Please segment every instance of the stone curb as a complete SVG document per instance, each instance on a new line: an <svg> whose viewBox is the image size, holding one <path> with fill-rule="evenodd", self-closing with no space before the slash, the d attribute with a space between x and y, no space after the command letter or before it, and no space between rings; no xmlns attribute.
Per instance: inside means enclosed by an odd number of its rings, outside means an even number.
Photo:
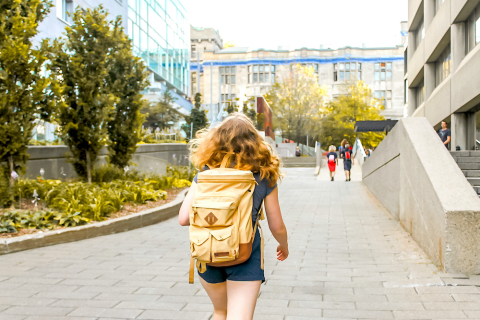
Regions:
<svg viewBox="0 0 480 320"><path fill-rule="evenodd" d="M177 215L188 190L188 188L177 195L176 199L162 206L146 210L130 215L96 223L82 226L44 232L0 240L0 255L58 244L88 239L92 238L131 230L155 224L161 222Z"/></svg>

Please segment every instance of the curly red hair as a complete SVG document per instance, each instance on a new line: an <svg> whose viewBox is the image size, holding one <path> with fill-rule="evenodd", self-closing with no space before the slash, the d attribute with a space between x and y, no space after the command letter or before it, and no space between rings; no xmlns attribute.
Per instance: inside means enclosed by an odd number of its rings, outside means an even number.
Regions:
<svg viewBox="0 0 480 320"><path fill-rule="evenodd" d="M197 132L196 139L192 140L190 149L192 162L201 170L206 166L213 168L219 167L225 155L229 153L234 155L231 157L235 164L235 168L241 170L248 170L259 173L261 179L267 179L270 186L274 186L283 176L280 170L280 160L274 153L271 147L259 134L255 128L251 120L242 113L234 113L223 121L221 125L209 130L204 129Z"/></svg>

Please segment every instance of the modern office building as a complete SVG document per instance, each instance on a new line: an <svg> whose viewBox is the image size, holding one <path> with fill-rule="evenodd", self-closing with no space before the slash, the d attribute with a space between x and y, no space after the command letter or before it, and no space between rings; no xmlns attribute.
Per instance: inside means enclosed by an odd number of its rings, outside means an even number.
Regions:
<svg viewBox="0 0 480 320"><path fill-rule="evenodd" d="M192 95L196 92L200 92L203 96L204 107L209 110L209 118L215 118L223 104L233 102L241 105L244 100L267 93L275 81L281 81L282 77L289 73L294 63L312 67L318 76L319 84L327 86L331 100L341 94L345 83L350 79L360 79L364 81L371 87L375 97L384 101L385 107L384 116L389 119L397 119L404 116L404 53L403 44L385 48L362 48L346 47L338 49L322 49L302 48L293 50L288 48L280 47L274 50L236 47L222 49L222 41L218 31L212 29L192 28L191 37L191 71Z"/></svg>
<svg viewBox="0 0 480 320"><path fill-rule="evenodd" d="M408 115L416 117L426 117L435 128L439 129L443 119L452 126L452 140L451 147L454 151L457 146L462 150L475 150L479 147L480 101L480 44L480 0L409 0L409 17L408 28L409 32L408 47L406 51L407 61Z"/></svg>
<svg viewBox="0 0 480 320"><path fill-rule="evenodd" d="M174 107L185 115L190 113L192 105L189 99L190 91L190 74L189 57L190 25L186 19L186 11L179 0L114 0L95 0L91 1L79 0L54 0L55 6L47 17L39 26L39 33L36 39L37 43L44 38L57 38L63 35L66 26L70 25L71 19L68 14L78 7L85 9L95 7L102 4L109 13L112 20L117 16L121 16L125 30L132 40L134 53L143 58L150 72L150 86L145 93L145 97L152 102L158 101L165 90L169 88L175 99ZM53 140L53 126L46 124L40 124L35 132L40 132L43 140ZM176 124L179 128L181 123Z"/></svg>

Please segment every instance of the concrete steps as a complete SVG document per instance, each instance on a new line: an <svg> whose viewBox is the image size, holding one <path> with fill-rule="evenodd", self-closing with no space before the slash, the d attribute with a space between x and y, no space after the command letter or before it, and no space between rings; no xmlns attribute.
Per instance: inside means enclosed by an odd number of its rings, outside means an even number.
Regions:
<svg viewBox="0 0 480 320"><path fill-rule="evenodd" d="M462 171L465 176L467 180L472 186L480 197L480 151L452 151L451 154L455 161Z"/></svg>
<svg viewBox="0 0 480 320"><path fill-rule="evenodd" d="M316 167L316 157L283 157L282 160L284 167L288 168L299 167Z"/></svg>

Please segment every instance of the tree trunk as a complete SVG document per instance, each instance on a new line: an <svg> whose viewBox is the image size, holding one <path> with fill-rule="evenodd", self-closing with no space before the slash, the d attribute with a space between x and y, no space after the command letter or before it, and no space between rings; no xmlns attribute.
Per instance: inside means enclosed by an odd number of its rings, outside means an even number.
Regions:
<svg viewBox="0 0 480 320"><path fill-rule="evenodd" d="M12 175L13 170L14 172L14 167L13 156L10 155L9 157L10 175L10 190L11 208L13 211L14 207L14 190L15 180L13 176Z"/></svg>
<svg viewBox="0 0 480 320"><path fill-rule="evenodd" d="M92 182L91 175L91 164L90 153L88 150L86 153L87 169L87 179L88 183L90 183Z"/></svg>

